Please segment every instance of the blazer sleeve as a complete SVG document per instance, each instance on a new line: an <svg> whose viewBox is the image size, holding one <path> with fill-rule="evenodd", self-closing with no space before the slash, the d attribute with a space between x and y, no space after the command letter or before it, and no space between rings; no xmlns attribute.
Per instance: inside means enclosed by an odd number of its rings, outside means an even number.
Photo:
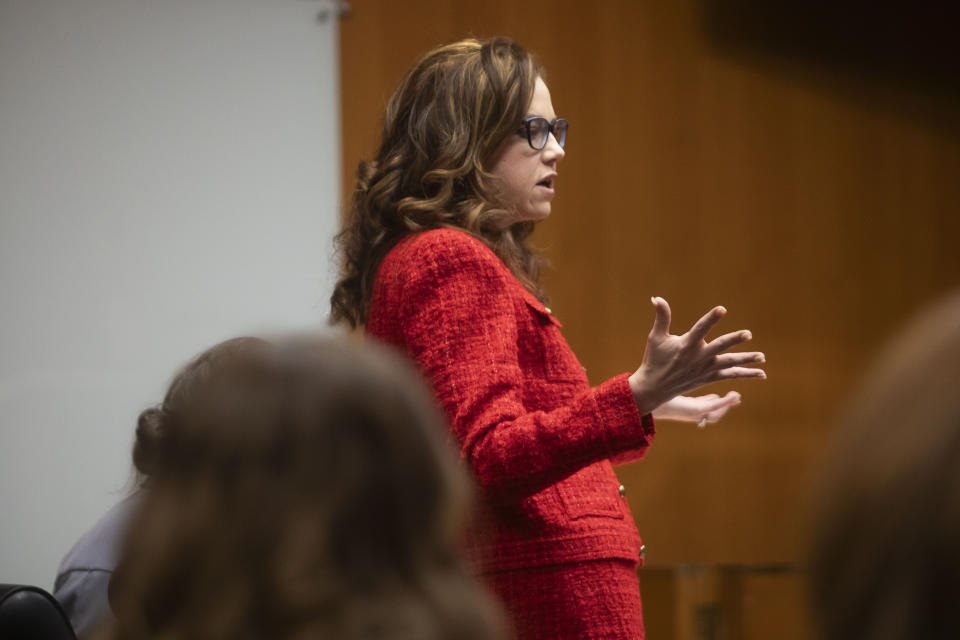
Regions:
<svg viewBox="0 0 960 640"><path fill-rule="evenodd" d="M550 411L526 411L522 401L523 374L518 361L518 326L515 281L496 256L475 239L452 233L445 237L463 236L455 241L420 243L410 248L401 274L403 294L399 321L406 348L425 374L452 423L464 458L470 463L482 488L505 499L521 498L541 490L592 463L628 452L633 458L645 449L654 434L652 418L639 416L625 373L579 393Z"/></svg>

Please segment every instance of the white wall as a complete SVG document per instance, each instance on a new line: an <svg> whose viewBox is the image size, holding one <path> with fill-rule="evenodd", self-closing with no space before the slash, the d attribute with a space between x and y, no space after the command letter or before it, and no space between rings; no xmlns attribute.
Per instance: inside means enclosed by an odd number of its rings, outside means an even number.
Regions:
<svg viewBox="0 0 960 640"><path fill-rule="evenodd" d="M319 21L323 0L0 0L0 425L0 582L29 583L51 589L56 566L73 541L122 495L130 475L130 445L138 412L160 399L174 370L197 352L226 337L265 330L323 326L330 286L330 240L336 223L339 182L337 19Z"/></svg>

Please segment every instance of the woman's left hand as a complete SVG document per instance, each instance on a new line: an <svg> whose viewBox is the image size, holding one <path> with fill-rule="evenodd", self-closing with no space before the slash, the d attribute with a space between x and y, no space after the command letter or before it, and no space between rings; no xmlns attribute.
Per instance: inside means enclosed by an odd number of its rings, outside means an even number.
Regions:
<svg viewBox="0 0 960 640"><path fill-rule="evenodd" d="M726 414L729 409L741 403L741 395L735 391L731 391L722 397L716 394L711 394L693 397L685 396L677 396L653 410L653 417L658 420L670 420L696 423L701 427L717 422Z"/></svg>

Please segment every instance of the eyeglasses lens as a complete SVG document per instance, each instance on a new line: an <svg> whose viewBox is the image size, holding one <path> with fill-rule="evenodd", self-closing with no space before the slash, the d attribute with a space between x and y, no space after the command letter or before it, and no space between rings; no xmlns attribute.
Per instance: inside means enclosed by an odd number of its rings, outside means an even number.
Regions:
<svg viewBox="0 0 960 640"><path fill-rule="evenodd" d="M550 131L549 128L549 122L544 118L534 118L529 121L530 141L532 147L536 149L543 149L547 142Z"/></svg>
<svg viewBox="0 0 960 640"><path fill-rule="evenodd" d="M565 119L557 119L554 124L554 134L560 147L564 148L567 132L568 124Z"/></svg>

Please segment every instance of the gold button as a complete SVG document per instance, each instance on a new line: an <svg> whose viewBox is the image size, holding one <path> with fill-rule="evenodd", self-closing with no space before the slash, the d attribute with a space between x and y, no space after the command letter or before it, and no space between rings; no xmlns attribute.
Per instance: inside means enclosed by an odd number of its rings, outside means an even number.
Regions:
<svg viewBox="0 0 960 640"><path fill-rule="evenodd" d="M641 557L645 557L645 548L646 550L645 544L642 544L640 548L640 555Z"/></svg>
<svg viewBox="0 0 960 640"><path fill-rule="evenodd" d="M551 308L547 307L544 307L547 313L552 315L552 312Z"/></svg>
<svg viewBox="0 0 960 640"><path fill-rule="evenodd" d="M625 486L621 484L619 487L619 493L621 497L625 497L626 495L626 490Z"/></svg>

